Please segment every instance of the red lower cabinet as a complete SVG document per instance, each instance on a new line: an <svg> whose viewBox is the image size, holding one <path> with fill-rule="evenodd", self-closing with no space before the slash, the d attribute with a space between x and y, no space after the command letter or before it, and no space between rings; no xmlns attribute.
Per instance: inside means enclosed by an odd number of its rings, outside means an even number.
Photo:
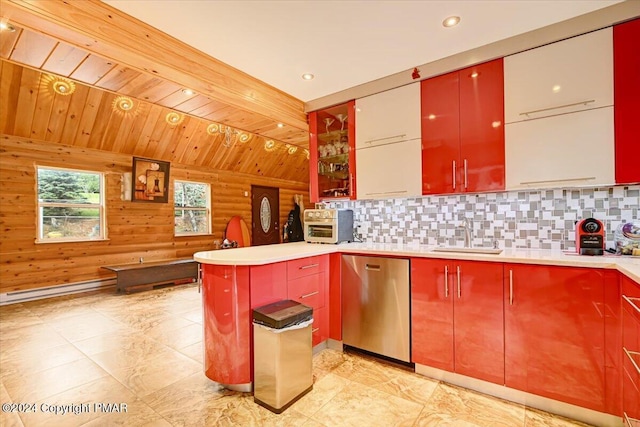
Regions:
<svg viewBox="0 0 640 427"><path fill-rule="evenodd" d="M502 264L481 262L411 259L412 333L412 361L498 384L504 384L504 341Z"/></svg>
<svg viewBox="0 0 640 427"><path fill-rule="evenodd" d="M203 289L204 365L205 375L212 380L227 385L243 385L251 382L251 356L250 352L251 342L251 322L249 270L249 266L224 266L203 264Z"/></svg>
<svg viewBox="0 0 640 427"><path fill-rule="evenodd" d="M622 288L621 297L623 323L622 334L622 356L623 360L622 387L622 399L623 413L624 417L628 420L631 426L635 427L640 426L640 285L624 275L621 280Z"/></svg>
<svg viewBox="0 0 640 427"><path fill-rule="evenodd" d="M611 412L606 403L605 344L605 273L601 270L589 268L504 264L505 286L505 386L602 412Z"/></svg>

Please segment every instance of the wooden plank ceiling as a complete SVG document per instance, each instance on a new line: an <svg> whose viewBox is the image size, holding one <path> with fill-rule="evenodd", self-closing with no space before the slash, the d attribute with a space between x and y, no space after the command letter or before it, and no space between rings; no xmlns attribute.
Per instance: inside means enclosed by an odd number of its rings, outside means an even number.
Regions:
<svg viewBox="0 0 640 427"><path fill-rule="evenodd" d="M304 182L308 182L308 128L302 102L193 49L98 1L67 2L55 0L32 2L17 0L0 0L1 22L11 24L13 31L0 32L0 57L2 61L2 82L0 128L3 133L65 144L218 169ZM103 34L87 34L88 30L97 26L104 32L126 33L128 42L142 31L135 43L152 49L161 43L163 49L181 49L180 57L155 54L157 69L150 69L141 57L143 53L122 41L118 44ZM76 91L68 96L57 94L50 89L56 77L63 77L75 83ZM196 70L186 77L184 63L194 62L215 68L214 77L205 76ZM208 134L207 129L212 123L219 129L230 127L238 131L231 139L231 147L225 147L225 135L220 133ZM135 107L125 112L114 107L119 96L129 97ZM170 112L178 112L183 118L176 124L169 124L165 119ZM183 69L165 69L167 62L175 64ZM194 89L194 94L185 94L185 88Z"/></svg>

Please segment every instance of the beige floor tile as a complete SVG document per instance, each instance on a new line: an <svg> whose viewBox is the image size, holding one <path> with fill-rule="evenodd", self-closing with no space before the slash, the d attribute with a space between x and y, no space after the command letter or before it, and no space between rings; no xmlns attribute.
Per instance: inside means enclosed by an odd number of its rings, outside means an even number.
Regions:
<svg viewBox="0 0 640 427"><path fill-rule="evenodd" d="M148 336L162 343L175 349L180 349L202 341L203 337L203 326L200 324L192 323L189 325L173 329L158 329L148 332Z"/></svg>
<svg viewBox="0 0 640 427"><path fill-rule="evenodd" d="M22 304L14 304L10 305L0 306L0 336L4 333L9 333L15 329L44 323L38 316Z"/></svg>
<svg viewBox="0 0 640 427"><path fill-rule="evenodd" d="M192 344L178 350L179 351L192 359L197 362L204 366L204 362L203 345L202 341Z"/></svg>
<svg viewBox="0 0 640 427"><path fill-rule="evenodd" d="M124 325L92 310L84 314L61 318L54 320L49 323L57 332L71 342L78 341L111 332L121 331L125 330Z"/></svg>
<svg viewBox="0 0 640 427"><path fill-rule="evenodd" d="M147 395L185 378L197 372L202 372L203 367L188 357L183 355L176 351L157 357L153 357L146 360L145 363L136 366L119 368L110 372L115 378L139 396Z"/></svg>
<svg viewBox="0 0 640 427"><path fill-rule="evenodd" d="M349 387L350 381L340 376L329 373L313 384L313 389L292 405L291 408L309 417L314 415L325 405L346 387Z"/></svg>
<svg viewBox="0 0 640 427"><path fill-rule="evenodd" d="M23 424L17 411L18 407L10 407L10 410L2 410L0 413L0 425L4 427L23 427ZM4 384L0 383L0 403L7 404L14 403L4 386Z"/></svg>
<svg viewBox="0 0 640 427"><path fill-rule="evenodd" d="M180 313L178 315L192 322L201 324L203 323L203 319L202 308L200 308L199 303L197 308L193 308L188 311Z"/></svg>
<svg viewBox="0 0 640 427"><path fill-rule="evenodd" d="M440 382L427 402L415 425L419 426L468 425L492 427L524 427L525 410L523 406L442 383ZM467 424L458 424L462 422Z"/></svg>
<svg viewBox="0 0 640 427"><path fill-rule="evenodd" d="M583 423L545 412L531 408L526 408L525 413L525 427L591 427L587 424Z"/></svg>
<svg viewBox="0 0 640 427"><path fill-rule="evenodd" d="M149 360L157 358L166 358L168 359L176 355L177 351L156 341L149 339L145 339L128 343L125 348L117 349L111 349L107 351L89 356L94 361L105 370L110 373L126 368L135 368L145 364Z"/></svg>
<svg viewBox="0 0 640 427"><path fill-rule="evenodd" d="M127 403L126 408L121 406L118 412L106 405L102 407L100 416L83 425L83 427L124 426L131 427L154 426L172 426L169 422L163 418L140 399L136 399L131 402Z"/></svg>
<svg viewBox="0 0 640 427"><path fill-rule="evenodd" d="M0 378L4 379L13 376L34 374L44 370L63 365L78 360L85 359L86 356L71 344L67 343L60 346L50 348L46 350L46 357L43 357L43 352L36 352L21 354L17 354L13 357L8 357L3 360L0 371Z"/></svg>
<svg viewBox="0 0 640 427"><path fill-rule="evenodd" d="M132 330L122 332L120 331L103 334L71 343L84 353L90 356L108 351L124 351L133 350L136 346L143 345L148 341L153 341L141 332Z"/></svg>
<svg viewBox="0 0 640 427"><path fill-rule="evenodd" d="M51 327L45 324L36 324L34 325L16 329L0 334L0 365L7 360L18 357L19 358L34 354L45 354L48 349L68 344L67 340Z"/></svg>
<svg viewBox="0 0 640 427"><path fill-rule="evenodd" d="M17 402L30 402L42 400L48 397L53 396L103 377L107 376L107 373L93 362L85 358L48 369L39 372L9 376L3 381L9 395Z"/></svg>
<svg viewBox="0 0 640 427"><path fill-rule="evenodd" d="M365 386L352 381L349 386L344 388L314 415L313 419L328 426L355 426L359 427L364 425L373 427L400 426L412 426L423 408L422 405L393 396L370 387Z"/></svg>

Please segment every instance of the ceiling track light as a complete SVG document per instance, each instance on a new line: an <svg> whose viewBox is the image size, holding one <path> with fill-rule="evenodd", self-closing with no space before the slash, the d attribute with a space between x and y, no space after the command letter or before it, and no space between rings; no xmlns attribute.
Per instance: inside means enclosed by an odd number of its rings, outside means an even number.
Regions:
<svg viewBox="0 0 640 427"><path fill-rule="evenodd" d="M221 125L214 123L209 124L206 130L208 134L212 136L216 136L216 134L220 134L224 135L224 139L223 146L230 148L233 144L232 138L235 136L237 141L243 143L249 141L249 135L241 132L229 126Z"/></svg>
<svg viewBox="0 0 640 427"><path fill-rule="evenodd" d="M0 31L2 31L15 32L16 28L11 24L7 22L0 22Z"/></svg>
<svg viewBox="0 0 640 427"><path fill-rule="evenodd" d="M114 99L113 105L114 109L117 109L123 112L127 113L132 111L135 105L132 99L128 97L124 96L119 96Z"/></svg>

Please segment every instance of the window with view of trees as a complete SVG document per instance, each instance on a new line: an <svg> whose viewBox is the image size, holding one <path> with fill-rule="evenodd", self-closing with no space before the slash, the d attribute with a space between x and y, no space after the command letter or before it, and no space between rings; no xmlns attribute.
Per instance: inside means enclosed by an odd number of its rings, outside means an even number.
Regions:
<svg viewBox="0 0 640 427"><path fill-rule="evenodd" d="M104 177L102 173L76 170L42 167L37 167L38 211L38 242L69 241L80 241L105 239L105 224L103 187Z"/></svg>
<svg viewBox="0 0 640 427"><path fill-rule="evenodd" d="M195 182L180 181L176 180L174 183L174 200L175 208L174 212L175 224L175 235L188 235L209 234L211 230L210 195L210 188L208 184Z"/></svg>

